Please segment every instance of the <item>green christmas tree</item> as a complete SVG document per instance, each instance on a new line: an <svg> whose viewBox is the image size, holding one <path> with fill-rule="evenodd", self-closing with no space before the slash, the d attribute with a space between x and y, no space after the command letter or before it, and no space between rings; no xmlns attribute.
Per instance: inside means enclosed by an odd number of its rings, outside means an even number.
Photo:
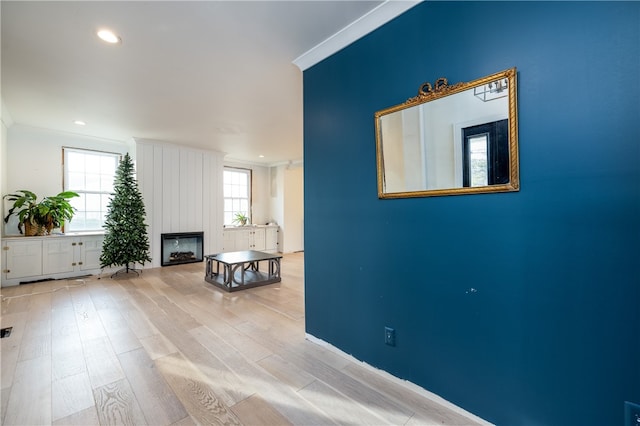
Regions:
<svg viewBox="0 0 640 426"><path fill-rule="evenodd" d="M120 272L134 270L134 263L140 263L151 262L149 251L149 242L147 232L147 226L144 222L145 216L145 206L134 176L134 166L128 152L117 168L114 183L114 193L108 205L108 211L105 223L106 232L100 259L102 268L113 266L125 266Z"/></svg>

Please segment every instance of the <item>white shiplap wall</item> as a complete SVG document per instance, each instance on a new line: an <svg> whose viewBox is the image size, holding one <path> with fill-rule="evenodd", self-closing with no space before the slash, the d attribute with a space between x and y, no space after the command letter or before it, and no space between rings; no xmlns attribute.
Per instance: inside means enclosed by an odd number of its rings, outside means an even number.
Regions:
<svg viewBox="0 0 640 426"><path fill-rule="evenodd" d="M146 140L136 140L136 151L135 155L138 184L145 202L153 268L161 265L160 237L162 233L189 232L204 231L204 255L222 251L223 208L222 183L224 154L216 152L192 149L164 143Z"/></svg>

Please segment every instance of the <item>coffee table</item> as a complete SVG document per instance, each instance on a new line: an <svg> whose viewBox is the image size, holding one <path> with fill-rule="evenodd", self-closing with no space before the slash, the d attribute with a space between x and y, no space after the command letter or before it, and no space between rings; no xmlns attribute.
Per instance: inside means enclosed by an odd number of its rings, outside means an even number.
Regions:
<svg viewBox="0 0 640 426"><path fill-rule="evenodd" d="M281 281L280 270L280 265L281 255L272 253L268 253L252 250L222 253L204 256L206 264L205 280L210 283L226 291L231 292L254 287L275 283ZM267 269L264 271L260 271L260 262L267 262Z"/></svg>

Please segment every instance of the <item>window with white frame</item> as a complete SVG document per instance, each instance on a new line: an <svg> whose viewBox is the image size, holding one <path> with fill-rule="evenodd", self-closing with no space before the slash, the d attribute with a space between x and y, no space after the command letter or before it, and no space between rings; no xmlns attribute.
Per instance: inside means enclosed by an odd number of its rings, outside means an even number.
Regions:
<svg viewBox="0 0 640 426"><path fill-rule="evenodd" d="M251 169L225 167L223 173L224 199L224 225L233 225L237 214L240 213L250 218L251 196Z"/></svg>
<svg viewBox="0 0 640 426"><path fill-rule="evenodd" d="M105 222L109 201L112 196L116 170L122 154L70 148L63 148L64 190L77 192L80 195L69 200L76 211L71 221L65 224L65 231L93 231L102 230Z"/></svg>

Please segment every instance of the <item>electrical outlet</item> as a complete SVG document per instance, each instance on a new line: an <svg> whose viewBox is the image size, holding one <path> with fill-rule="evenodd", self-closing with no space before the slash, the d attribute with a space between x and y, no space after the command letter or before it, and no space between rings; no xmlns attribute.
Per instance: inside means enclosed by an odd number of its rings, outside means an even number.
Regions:
<svg viewBox="0 0 640 426"><path fill-rule="evenodd" d="M626 400L624 404L625 410L625 419L624 426L640 426L640 405L627 401Z"/></svg>
<svg viewBox="0 0 640 426"><path fill-rule="evenodd" d="M389 327L385 327L385 344L391 346L395 346L395 329Z"/></svg>

